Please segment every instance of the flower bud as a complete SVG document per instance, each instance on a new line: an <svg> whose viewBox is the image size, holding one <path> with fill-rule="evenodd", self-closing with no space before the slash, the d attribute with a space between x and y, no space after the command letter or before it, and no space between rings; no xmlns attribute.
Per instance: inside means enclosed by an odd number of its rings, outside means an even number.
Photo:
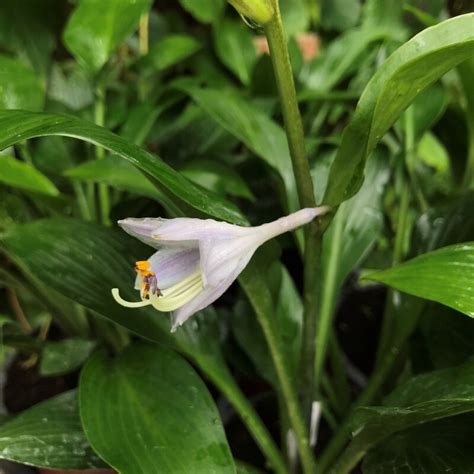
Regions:
<svg viewBox="0 0 474 474"><path fill-rule="evenodd" d="M259 24L263 25L269 22L272 18L275 12L271 2L271 0L228 0L229 3L237 10L239 14Z"/></svg>

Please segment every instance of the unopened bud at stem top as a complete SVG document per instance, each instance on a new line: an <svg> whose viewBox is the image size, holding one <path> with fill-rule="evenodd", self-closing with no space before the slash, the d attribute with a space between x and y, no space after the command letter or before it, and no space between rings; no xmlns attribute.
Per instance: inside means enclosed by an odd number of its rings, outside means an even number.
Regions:
<svg viewBox="0 0 474 474"><path fill-rule="evenodd" d="M259 24L264 25L269 22L272 18L275 12L271 2L271 0L228 0L229 3L243 16Z"/></svg>

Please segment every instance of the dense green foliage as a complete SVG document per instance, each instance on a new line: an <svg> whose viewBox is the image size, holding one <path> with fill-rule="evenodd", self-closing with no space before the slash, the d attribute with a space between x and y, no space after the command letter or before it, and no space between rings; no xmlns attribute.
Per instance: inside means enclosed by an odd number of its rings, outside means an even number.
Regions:
<svg viewBox="0 0 474 474"><path fill-rule="evenodd" d="M363 474L402 473L474 472L472 449L474 398L474 69L474 16L467 1L369 0L187 0L156 2L149 0L1 0L0 5L0 316L1 362L7 385L26 391L9 366L63 388L35 399L0 421L0 459L53 469L113 468L122 474L259 473L345 474L359 466ZM169 317L148 307L131 310L115 303L110 290L119 287L123 298L136 301L134 262L148 259L154 251L117 228L116 221L129 217L206 217L242 226L258 225L315 204L331 206L329 212L306 227L262 246L227 293L171 334Z"/></svg>

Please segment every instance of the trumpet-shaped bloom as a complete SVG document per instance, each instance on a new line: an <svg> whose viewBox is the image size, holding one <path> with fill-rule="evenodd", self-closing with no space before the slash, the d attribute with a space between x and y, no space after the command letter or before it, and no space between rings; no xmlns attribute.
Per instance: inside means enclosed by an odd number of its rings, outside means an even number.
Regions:
<svg viewBox="0 0 474 474"><path fill-rule="evenodd" d="M269 223L254 227L243 227L209 219L183 218L166 219L158 218L148 218L140 219L130 218L119 221L119 225L128 233L158 250L148 260L136 262L135 270L137 274L135 287L140 293L140 301L129 302L122 299L117 288L111 290L115 300L121 305L132 308L151 305L160 312L173 312L173 331L195 313L211 304L225 292L244 269L259 246L274 237L308 223L317 216L327 211L326 207L304 209Z"/></svg>

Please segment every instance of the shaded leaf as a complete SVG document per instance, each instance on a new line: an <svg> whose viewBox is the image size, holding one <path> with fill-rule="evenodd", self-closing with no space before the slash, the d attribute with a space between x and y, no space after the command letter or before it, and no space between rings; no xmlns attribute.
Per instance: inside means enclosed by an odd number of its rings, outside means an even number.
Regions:
<svg viewBox="0 0 474 474"><path fill-rule="evenodd" d="M85 433L96 451L112 466L124 474L135 474L139 472L153 472L158 465L162 473L178 474L199 473L235 473L235 468L216 406L204 383L188 363L177 354L159 347L143 344L134 344L113 359L103 353L97 354L84 368L80 381L80 411Z"/></svg>
<svg viewBox="0 0 474 474"><path fill-rule="evenodd" d="M141 59L140 62L146 69L150 69L154 72L159 72L164 70L179 63L192 55L201 48L201 43L191 36L180 34L175 34L173 35L168 35L152 45L148 54Z"/></svg>
<svg viewBox="0 0 474 474"><path fill-rule="evenodd" d="M474 414L465 414L424 424L398 433L388 438L368 454L364 460L362 469L364 474L385 474L389 472L395 474L405 474L409 472L418 473L441 474L448 472L459 474L471 474L474 470L474 452L472 448L472 441L474 437Z"/></svg>
<svg viewBox="0 0 474 474"><path fill-rule="evenodd" d="M265 114L250 103L230 92L212 89L201 89L194 87L183 87L188 94L207 112L227 130L238 138L257 155L278 171L285 185L290 210L296 210L298 206L296 188L286 136L284 130Z"/></svg>
<svg viewBox="0 0 474 474"><path fill-rule="evenodd" d="M254 201L255 199L251 191L242 177L234 171L231 167L217 161L203 160L193 160L183 168L179 170L183 175L192 181L207 189L220 194L226 194L244 198L249 200Z"/></svg>
<svg viewBox="0 0 474 474"><path fill-rule="evenodd" d="M222 220L227 220L237 223L245 223L245 219L240 214L234 206L215 194L207 193L190 182L157 157L107 130L75 117L56 114L39 114L17 111L5 111L0 113L0 150L29 138L40 136L59 135L77 138L102 146L134 164L149 174L174 195L176 202L183 201L195 208L207 214Z"/></svg>
<svg viewBox="0 0 474 474"><path fill-rule="evenodd" d="M104 464L92 450L84 434L79 417L76 391L70 391L54 397L30 408L0 426L0 458L40 467L46 467L56 469L88 469L104 467Z"/></svg>
<svg viewBox="0 0 474 474"><path fill-rule="evenodd" d="M296 34L305 32L309 25L310 19L307 3L303 0L280 0L280 8L286 33L288 36L292 36Z"/></svg>
<svg viewBox="0 0 474 474"><path fill-rule="evenodd" d="M361 11L361 5L359 0L337 0L333 1L329 0L323 0L321 3L321 26L326 29L331 30L343 31L357 24Z"/></svg>
<svg viewBox="0 0 474 474"><path fill-rule="evenodd" d="M357 408L352 419L352 432L354 437L347 452L353 453L351 457L351 466L357 460L362 458L369 449L389 436L405 429L432 421L474 411L474 358L464 365L456 367L426 373L413 378L393 391L384 401L384 406L366 407Z"/></svg>
<svg viewBox="0 0 474 474"><path fill-rule="evenodd" d="M142 173L135 166L115 155L110 155L100 160L88 161L74 168L69 169L65 173L66 176L81 181L103 183L120 190L127 191L159 200L161 199L162 195Z"/></svg>
<svg viewBox="0 0 474 474"><path fill-rule="evenodd" d="M453 18L423 31L399 48L379 69L365 89L352 120L344 132L342 142L330 173L329 181L324 200L325 204L336 205L353 195L360 188L366 161L377 143L405 109L419 93L448 71L471 55L474 42L474 13Z"/></svg>
<svg viewBox="0 0 474 474"><path fill-rule="evenodd" d="M0 54L0 109L15 109L42 110L44 99L44 84L33 70L15 59Z"/></svg>
<svg viewBox="0 0 474 474"><path fill-rule="evenodd" d="M81 0L69 19L64 32L64 44L82 65L93 72L98 72L108 60L114 51L138 25L139 18L152 5L152 0Z"/></svg>
<svg viewBox="0 0 474 474"><path fill-rule="evenodd" d="M0 183L16 188L43 194L50 196L58 196L59 192L53 183L44 175L33 167L10 156L0 156Z"/></svg>
<svg viewBox="0 0 474 474"><path fill-rule="evenodd" d="M253 41L253 36L246 25L241 21L237 21L225 19L217 23L213 30L214 34L214 45L216 52L223 64L227 66L241 81L243 84L248 85L250 81L252 70L256 60L256 53Z"/></svg>
<svg viewBox="0 0 474 474"><path fill-rule="evenodd" d="M95 342L81 339L65 339L65 340L54 342L47 342L41 353L40 372L41 376L49 376L68 373L80 368L89 356L95 345Z"/></svg>
<svg viewBox="0 0 474 474"><path fill-rule="evenodd" d="M179 0L179 1L183 8L196 18L199 21L205 23L213 23L217 21L221 16L225 6L225 0Z"/></svg>

